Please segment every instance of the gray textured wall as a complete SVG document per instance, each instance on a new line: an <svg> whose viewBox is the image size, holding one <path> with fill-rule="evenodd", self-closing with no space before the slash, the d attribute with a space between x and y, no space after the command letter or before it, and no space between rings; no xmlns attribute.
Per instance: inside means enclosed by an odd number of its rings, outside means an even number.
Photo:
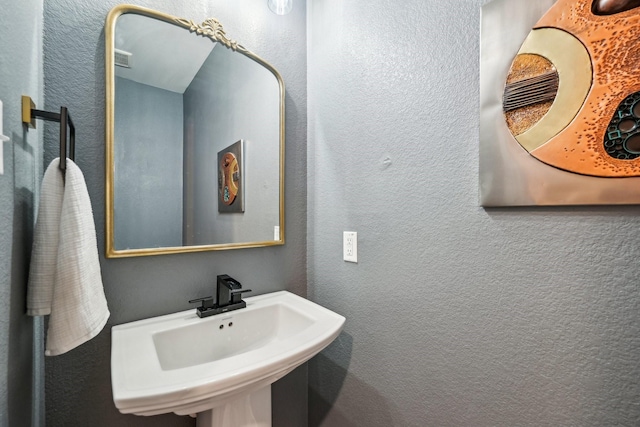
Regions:
<svg viewBox="0 0 640 427"><path fill-rule="evenodd" d="M117 171L114 181L114 237L116 249L167 247L182 245L183 215L182 203L183 195L183 98L181 94L139 83L116 76L114 127L114 159Z"/></svg>
<svg viewBox="0 0 640 427"><path fill-rule="evenodd" d="M310 426L344 427L357 426L640 426L640 301L638 277L640 207L604 207L485 209L478 206L479 26L481 0L308 1L309 27L308 285L310 298L347 317L345 330L335 343L310 363ZM359 264L342 262L342 233L345 229L359 232Z"/></svg>
<svg viewBox="0 0 640 427"><path fill-rule="evenodd" d="M147 418L119 414L112 402L109 365L110 353L110 326L138 319L186 309L188 299L211 294L216 274L228 273L259 294L284 289L306 296L306 45L304 4L297 4L292 13L284 17L273 15L262 0L209 1L175 0L144 0L135 3L200 22L209 17L217 17L224 24L229 36L266 59L282 73L287 85L286 219L287 243L279 247L136 258L101 260L105 292L112 315L105 330L94 339L64 355L46 358L47 426L164 426L195 425L194 420L170 415ZM50 0L44 4L44 66L46 103L52 108L63 104L69 107L77 129L76 159L85 176L93 207L100 251L104 248L104 21L108 11L119 1ZM274 424L280 426L298 426L306 424L306 367L274 386ZM53 148L47 145L47 153L53 153Z"/></svg>
<svg viewBox="0 0 640 427"><path fill-rule="evenodd" d="M20 98L22 94L31 96L39 107L43 106L42 34L43 16L43 0L31 0L19 2L0 0L0 98L3 102L3 133L12 139L8 142L3 142L4 174L0 176L0 427L43 425L42 394L43 390L42 353L34 352L34 321L26 315L26 285L33 231L33 224L39 189L39 178L42 174L42 135L40 122L37 130L26 131L22 128Z"/></svg>
<svg viewBox="0 0 640 427"><path fill-rule="evenodd" d="M189 232L186 237L190 245L267 241L273 239L273 227L279 224L279 101L280 97L277 79L270 71L246 56L218 44L213 50L184 93L185 117L185 162L189 164L187 172L190 176L185 182L185 222ZM240 171L244 178L244 213L218 213L218 173L217 160L218 152L241 139L244 140L244 169Z"/></svg>

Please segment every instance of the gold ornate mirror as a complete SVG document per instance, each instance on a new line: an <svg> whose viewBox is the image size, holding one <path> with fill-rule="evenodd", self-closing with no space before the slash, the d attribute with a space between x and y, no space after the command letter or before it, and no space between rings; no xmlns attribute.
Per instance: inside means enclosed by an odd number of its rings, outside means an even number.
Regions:
<svg viewBox="0 0 640 427"><path fill-rule="evenodd" d="M279 73L268 63L227 36L221 24L211 18L201 24L133 5L119 5L110 11L105 26L106 56L106 257L124 257L279 245L284 244L284 84Z"/></svg>

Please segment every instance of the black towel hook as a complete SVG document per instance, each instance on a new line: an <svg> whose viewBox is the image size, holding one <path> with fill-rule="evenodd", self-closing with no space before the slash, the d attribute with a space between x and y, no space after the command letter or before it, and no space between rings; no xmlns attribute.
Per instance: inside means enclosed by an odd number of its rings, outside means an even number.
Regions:
<svg viewBox="0 0 640 427"><path fill-rule="evenodd" d="M60 162L59 167L64 173L66 170L66 157L74 161L75 153L75 127L66 107L62 106L59 113L50 112L36 109L33 100L28 96L22 95L22 120L25 125L32 128L36 128L35 121L36 118L60 123ZM67 157L67 126L69 129L69 154Z"/></svg>

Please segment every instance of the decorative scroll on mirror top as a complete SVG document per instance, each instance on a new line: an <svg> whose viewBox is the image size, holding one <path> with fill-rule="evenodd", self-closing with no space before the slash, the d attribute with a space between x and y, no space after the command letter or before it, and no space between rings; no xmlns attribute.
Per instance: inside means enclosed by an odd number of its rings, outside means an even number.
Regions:
<svg viewBox="0 0 640 427"><path fill-rule="evenodd" d="M228 38L221 23L217 19L212 18L205 20L202 24L198 25L194 21L181 18L176 18L176 22L181 25L182 25L198 35L206 36L217 42L221 43L228 48L235 50L233 51L239 50L243 52L247 52L247 50L235 41Z"/></svg>
<svg viewBox="0 0 640 427"><path fill-rule="evenodd" d="M106 28L106 257L122 257L280 245L284 243L284 84L280 75L271 65L227 36L221 23L215 19L207 19L201 24L133 5L119 5L108 14ZM218 159L242 140L242 165L226 175ZM242 197L230 198L228 209L219 209L220 188L242 188ZM220 176L226 176L228 187L220 187Z"/></svg>

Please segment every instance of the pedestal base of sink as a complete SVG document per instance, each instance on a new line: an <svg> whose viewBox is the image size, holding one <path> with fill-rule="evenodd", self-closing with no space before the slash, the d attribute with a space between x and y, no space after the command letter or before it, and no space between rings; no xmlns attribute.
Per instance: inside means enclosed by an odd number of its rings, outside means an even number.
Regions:
<svg viewBox="0 0 640 427"><path fill-rule="evenodd" d="M271 427L271 386L269 385L250 394L222 406L203 412L197 414L197 427Z"/></svg>

